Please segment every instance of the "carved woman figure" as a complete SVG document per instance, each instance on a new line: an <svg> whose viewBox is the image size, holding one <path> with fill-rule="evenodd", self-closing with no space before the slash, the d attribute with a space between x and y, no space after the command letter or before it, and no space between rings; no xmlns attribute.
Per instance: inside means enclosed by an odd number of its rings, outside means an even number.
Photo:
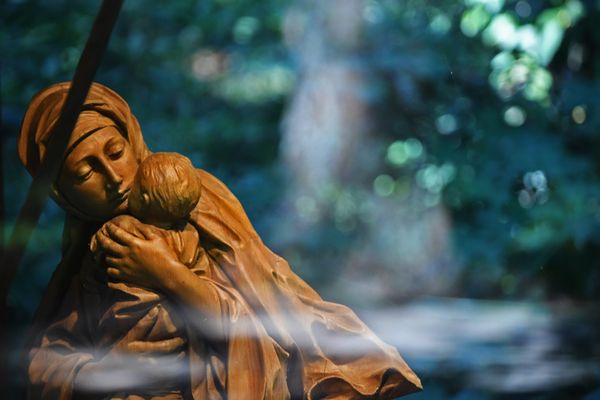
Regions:
<svg viewBox="0 0 600 400"><path fill-rule="evenodd" d="M35 317L36 338L30 352L28 372L30 398L69 398L188 399L341 399L392 398L419 390L420 382L394 348L382 342L347 307L325 301L262 243L237 199L222 182L207 172L196 168L195 175L202 188L202 196L186 220L195 230L204 256L195 258L202 266L185 265L164 236L154 234L140 222L137 234L116 223L108 222L97 236L105 267L100 270L86 267L95 263L89 244L93 234L112 217L128 213L128 197L138 165L151 154L145 145L139 125L124 100L109 88L96 83L92 86L70 140L57 178L52 187L52 197L66 211L63 257L54 274ZM30 173L35 174L44 158L47 141L68 93L69 83L59 83L39 92L33 99L25 115L19 139L19 156ZM115 308L108 293L124 284L165 297L173 307L161 319L149 312L138 316L136 306L118 308L118 318L106 319L107 310ZM132 305L136 305L136 291L132 292ZM127 321L136 323L122 328Z"/></svg>

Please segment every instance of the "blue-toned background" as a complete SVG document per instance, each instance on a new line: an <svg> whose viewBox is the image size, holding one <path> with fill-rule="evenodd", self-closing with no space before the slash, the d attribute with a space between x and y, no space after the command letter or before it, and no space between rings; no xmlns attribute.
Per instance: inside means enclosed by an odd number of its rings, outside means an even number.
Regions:
<svg viewBox="0 0 600 400"><path fill-rule="evenodd" d="M241 200L264 241L327 299L351 305L384 339L396 346L424 380L425 390L411 399L600 399L600 327L597 307L600 296L600 84L600 3L590 0L418 0L213 0L152 3L127 0L97 78L126 98L140 122L147 142L153 151L179 151L226 182ZM21 118L32 95L48 85L71 78L98 7L98 1L5 1L0 5L1 79L4 191L8 233L31 179L17 160L15 142ZM10 294L11 329L16 345L59 258L63 211L51 204L42 217Z"/></svg>

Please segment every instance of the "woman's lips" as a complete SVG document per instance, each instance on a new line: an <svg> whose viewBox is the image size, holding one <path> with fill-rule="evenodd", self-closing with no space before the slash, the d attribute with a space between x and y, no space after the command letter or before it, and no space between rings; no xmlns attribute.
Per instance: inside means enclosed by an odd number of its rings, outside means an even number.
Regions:
<svg viewBox="0 0 600 400"><path fill-rule="evenodd" d="M116 205L118 205L124 202L128 197L130 190L129 188L125 189L125 190L118 192L114 195L109 198L112 203L116 203Z"/></svg>

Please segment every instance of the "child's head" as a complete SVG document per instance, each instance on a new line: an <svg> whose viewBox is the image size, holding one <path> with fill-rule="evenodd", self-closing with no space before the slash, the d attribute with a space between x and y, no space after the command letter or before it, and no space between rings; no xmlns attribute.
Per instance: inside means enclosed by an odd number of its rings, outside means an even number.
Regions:
<svg viewBox="0 0 600 400"><path fill-rule="evenodd" d="M147 157L139 166L129 196L129 208L131 213L141 221L165 227L169 227L186 219L189 214L195 207L200 197L201 188L200 183L196 176L195 170L189 159L177 153L156 153Z"/></svg>

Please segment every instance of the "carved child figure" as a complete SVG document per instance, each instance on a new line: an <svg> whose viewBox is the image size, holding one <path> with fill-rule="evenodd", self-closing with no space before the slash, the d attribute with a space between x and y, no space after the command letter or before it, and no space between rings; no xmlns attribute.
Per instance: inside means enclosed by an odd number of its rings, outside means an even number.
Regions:
<svg viewBox="0 0 600 400"><path fill-rule="evenodd" d="M171 239L173 250L177 252L180 261L187 266L191 265L196 258L196 254L199 247L198 231L186 222L189 215L199 201L201 193L201 185L191 161L187 158L177 153L155 153L146 158L140 165L136 174L129 196L129 209L132 215L141 222L159 229L153 229L157 233L166 235ZM113 218L113 223L120 220L125 220L135 226L137 221L126 215ZM118 225L125 225L121 221Z"/></svg>
<svg viewBox="0 0 600 400"><path fill-rule="evenodd" d="M250 399L254 400L315 399L390 399L422 389L419 380L395 349L381 341L348 307L326 301L291 269L286 260L273 253L262 241L236 196L216 177L173 154L151 155L143 140L141 128L126 102L115 91L93 82L61 165L61 171L50 193L66 212L64 252L36 316L36 336L32 342L27 373L29 398L53 398L170 399ZM34 177L44 164L48 145L72 84L64 81L40 91L32 100L24 118L18 143L20 159Z"/></svg>
<svg viewBox="0 0 600 400"><path fill-rule="evenodd" d="M171 358L183 361L188 336L179 312L169 300L159 293L123 282L108 282L104 280L104 287L97 287L102 280L96 278L102 274L105 267L103 260L104 255L99 252L98 235L105 233L108 224L113 224L133 235L142 238L155 234L165 238L178 257L179 261L199 275L205 272L204 264L210 261L201 247L197 230L186 219L198 202L201 192L201 184L189 159L176 153L156 153L146 158L140 165L133 182L129 196L129 209L132 215L119 215L108 222L92 237L91 248L96 260L93 274L86 274L94 277L87 287L96 286L96 290L103 290L102 303L99 307L100 316L96 330L98 341L97 346L118 355L120 350L127 346L168 339L180 341L181 345ZM182 387L166 387L162 384L161 392L177 396L186 390ZM186 375L181 372L173 371L178 375ZM138 348L140 352L144 353L144 348Z"/></svg>

